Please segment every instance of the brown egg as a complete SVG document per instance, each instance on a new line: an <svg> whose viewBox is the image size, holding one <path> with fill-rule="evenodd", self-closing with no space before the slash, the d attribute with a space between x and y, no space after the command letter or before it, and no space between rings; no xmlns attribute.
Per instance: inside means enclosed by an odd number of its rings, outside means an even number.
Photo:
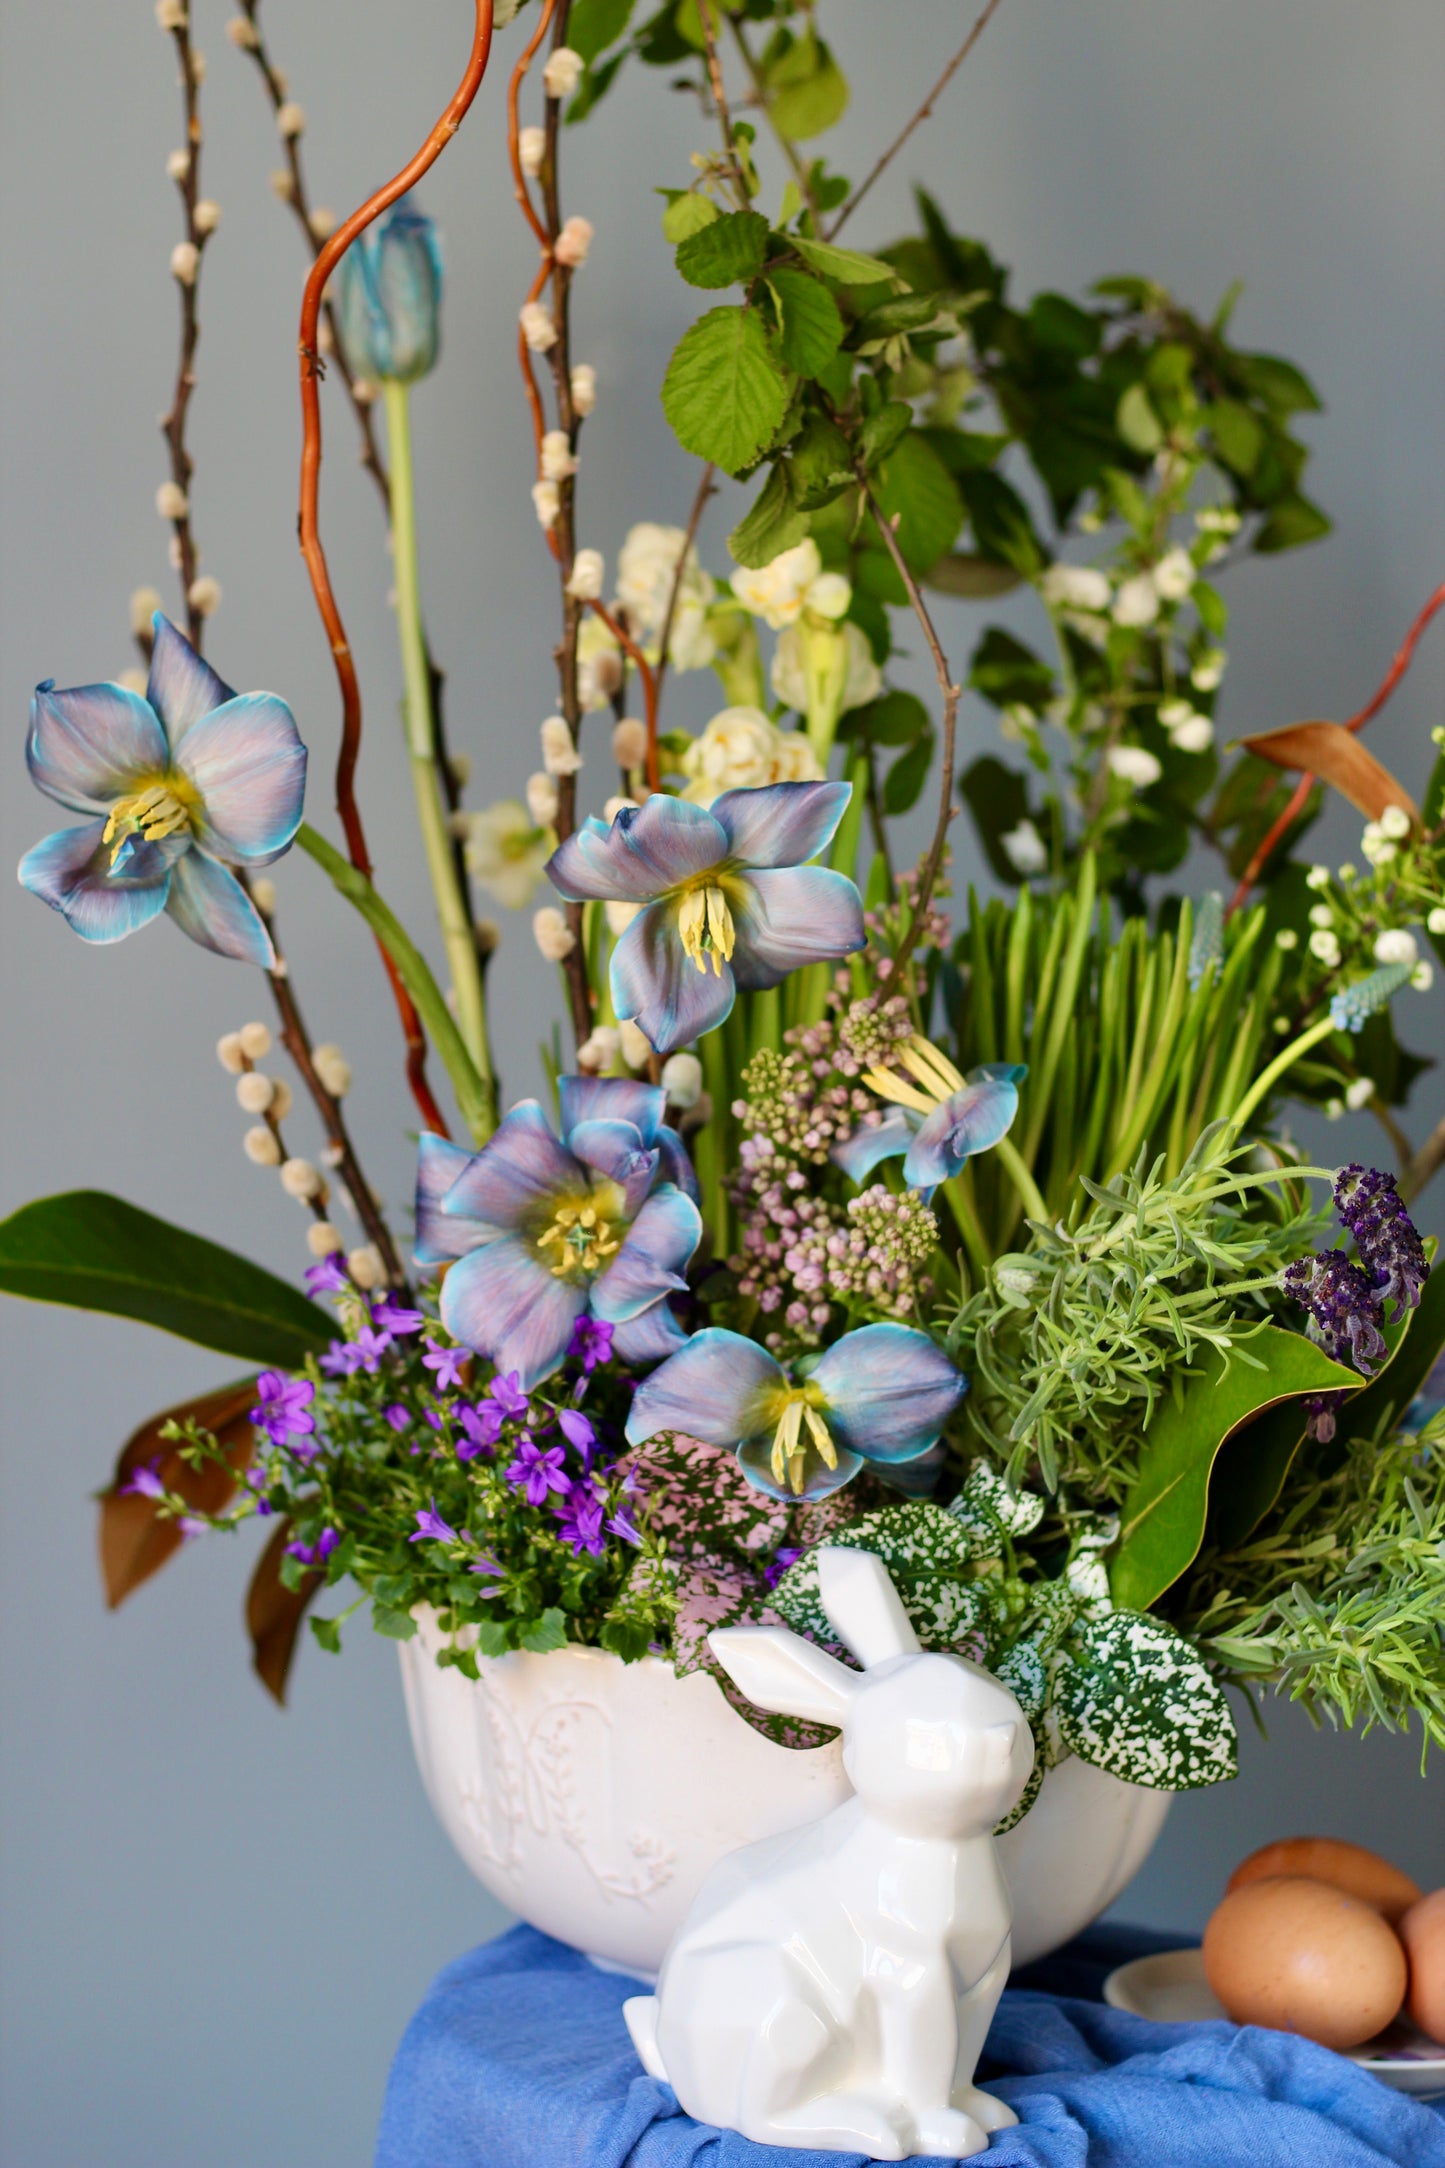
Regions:
<svg viewBox="0 0 1445 2168"><path fill-rule="evenodd" d="M1415 2024L1431 2038L1445 2046L1445 1889L1436 1890L1411 1907L1398 1926L1407 1957L1409 1970L1407 2009Z"/></svg>
<svg viewBox="0 0 1445 2168"><path fill-rule="evenodd" d="M1328 1883L1301 1877L1277 1877L1248 1882L1226 1896L1209 1921L1203 1944L1204 1967L1210 1987L1235 2021L1295 2032L1340 2051L1374 2037L1396 2017L1405 1994L1407 1975L1404 1950L1394 1931L1374 1908Z"/></svg>
<svg viewBox="0 0 1445 2168"><path fill-rule="evenodd" d="M1376 1853L1355 1844L1327 1838L1299 1837L1272 1843L1251 1854L1233 1872L1226 1887L1228 1892L1265 1877L1305 1877L1337 1887L1372 1907L1394 1925L1421 1897L1420 1888L1412 1879Z"/></svg>

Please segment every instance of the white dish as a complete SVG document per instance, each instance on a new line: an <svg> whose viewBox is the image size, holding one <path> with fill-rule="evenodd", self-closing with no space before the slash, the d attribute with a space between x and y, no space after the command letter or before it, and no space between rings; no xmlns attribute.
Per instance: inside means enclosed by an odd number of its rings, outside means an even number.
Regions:
<svg viewBox="0 0 1445 2168"><path fill-rule="evenodd" d="M1227 2019L1227 2013L1206 1983L1201 1950L1189 1948L1141 1957L1113 1971L1104 1982L1103 1997L1111 2007L1158 2022L1177 2023ZM1420 2097L1445 2095L1445 2049L1402 2020L1373 2040L1349 2052L1348 2058L1398 2090Z"/></svg>

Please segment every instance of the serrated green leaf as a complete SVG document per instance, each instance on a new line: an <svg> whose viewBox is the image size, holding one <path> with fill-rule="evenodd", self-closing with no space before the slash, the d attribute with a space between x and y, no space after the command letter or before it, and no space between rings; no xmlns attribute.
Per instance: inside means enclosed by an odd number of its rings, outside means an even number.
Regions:
<svg viewBox="0 0 1445 2168"><path fill-rule="evenodd" d="M855 482L849 446L841 431L823 415L815 411L808 414L790 452L790 484L794 501L805 510L818 509L833 501Z"/></svg>
<svg viewBox="0 0 1445 2168"><path fill-rule="evenodd" d="M341 1652L340 1620L313 1616L309 1621L310 1630L320 1647L328 1653L337 1654Z"/></svg>
<svg viewBox="0 0 1445 2168"><path fill-rule="evenodd" d="M780 460L773 465L763 488L751 508L728 536L728 547L735 562L743 568L762 568L787 549L793 548L807 536L807 519L793 502L786 465Z"/></svg>
<svg viewBox="0 0 1445 2168"><path fill-rule="evenodd" d="M290 1284L235 1253L105 1193L86 1190L35 1200L0 1223L0 1292L135 1319L208 1348L293 1370L332 1339L335 1327L327 1315Z"/></svg>
<svg viewBox="0 0 1445 2168"><path fill-rule="evenodd" d="M880 787L883 811L890 817L896 817L908 811L917 802L927 781L934 753L934 734L930 730L892 764Z"/></svg>
<svg viewBox="0 0 1445 2168"><path fill-rule="evenodd" d="M1299 493L1291 493L1273 502L1269 516L1253 538L1253 548L1260 553L1273 553L1300 546L1324 537L1331 531L1332 521L1319 508Z"/></svg>
<svg viewBox="0 0 1445 2168"><path fill-rule="evenodd" d="M1234 401L1222 400L1206 408L1201 418L1210 429L1219 458L1235 473L1246 479L1255 472L1264 443L1264 429L1257 417L1248 407Z"/></svg>
<svg viewBox="0 0 1445 2168"><path fill-rule="evenodd" d="M543 1614L541 1619L524 1630L520 1636L520 1647L532 1653L545 1654L567 1646L566 1616L558 1607L549 1607Z"/></svg>
<svg viewBox="0 0 1445 2168"><path fill-rule="evenodd" d="M628 27L635 0L574 0L567 19L567 44L589 64L607 47L621 37Z"/></svg>
<svg viewBox="0 0 1445 2168"><path fill-rule="evenodd" d="M1237 1775L1237 1743L1233 1721L1221 1689L1187 1642L1162 1622L1125 1609L1085 1622L1074 1637L1073 1660L1060 1666L1053 1680L1053 1703L1063 1740L1080 1758L1124 1781L1170 1792L1203 1787Z"/></svg>
<svg viewBox="0 0 1445 2168"><path fill-rule="evenodd" d="M768 91L768 118L782 139L793 142L811 139L835 125L846 110L850 99L847 82L826 44L809 29L770 63L765 56L763 72Z"/></svg>
<svg viewBox="0 0 1445 2168"><path fill-rule="evenodd" d="M814 270L844 286L864 286L886 281L896 286L902 284L892 267L882 259L799 235L788 236L791 246Z"/></svg>
<svg viewBox="0 0 1445 2168"><path fill-rule="evenodd" d="M760 213L741 209L711 219L686 236L677 246L675 262L680 275L694 287L717 289L736 283L749 284L762 267L768 236L768 222Z"/></svg>
<svg viewBox="0 0 1445 2168"><path fill-rule="evenodd" d="M1156 451L1164 441L1164 432L1144 386L1138 383L1128 387L1119 401L1115 418L1115 425L1119 435L1130 448L1142 454L1149 455Z"/></svg>
<svg viewBox="0 0 1445 2168"><path fill-rule="evenodd" d="M371 1614L372 1629L383 1637L402 1642L409 1641L417 1631L416 1623L410 1612L393 1609L381 1604L373 1603Z"/></svg>
<svg viewBox="0 0 1445 2168"><path fill-rule="evenodd" d="M897 689L883 693L877 700L848 713L840 727L839 736L848 741L863 739L880 746L899 746L913 743L932 728L928 711L918 696Z"/></svg>
<svg viewBox="0 0 1445 2168"><path fill-rule="evenodd" d="M720 218L721 214L710 199L700 194L687 191L669 191L662 222L664 238L675 246Z"/></svg>
<svg viewBox="0 0 1445 2168"><path fill-rule="evenodd" d="M683 336L673 354L661 389L664 412L683 448L733 474L746 467L772 438L782 422L788 405L788 385L757 315L741 307L720 307L709 312Z"/></svg>
<svg viewBox="0 0 1445 2168"><path fill-rule="evenodd" d="M888 401L866 419L859 434L859 451L865 466L871 470L900 442L912 424L912 409L903 401Z"/></svg>
<svg viewBox="0 0 1445 2168"><path fill-rule="evenodd" d="M1247 1352L1265 1365L1260 1370L1211 1348L1204 1353L1199 1370L1186 1381L1180 1401L1168 1400L1158 1408L1144 1438L1138 1474L1122 1505L1120 1544L1112 1562L1110 1578L1114 1602L1125 1609L1146 1611L1184 1572L1197 1554L1204 1532L1210 1476L1219 1448L1238 1426L1264 1409L1300 1396L1353 1386L1357 1374L1335 1363L1303 1335L1269 1324L1247 1341Z"/></svg>
<svg viewBox="0 0 1445 2168"><path fill-rule="evenodd" d="M845 326L831 293L818 279L794 267L781 266L768 274L768 285L777 303L779 316L778 346L786 363L804 377L814 377L831 362L841 343Z"/></svg>
<svg viewBox="0 0 1445 2168"><path fill-rule="evenodd" d="M885 518L893 524L898 548L911 572L925 574L951 546L963 521L963 503L953 477L921 434L909 430L879 466L874 491Z"/></svg>

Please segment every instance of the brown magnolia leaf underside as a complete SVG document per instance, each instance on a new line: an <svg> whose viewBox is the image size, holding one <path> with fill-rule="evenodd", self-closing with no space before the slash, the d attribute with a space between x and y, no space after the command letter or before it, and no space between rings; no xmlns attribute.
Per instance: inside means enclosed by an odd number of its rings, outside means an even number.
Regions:
<svg viewBox="0 0 1445 2168"><path fill-rule="evenodd" d="M281 1582L281 1567L292 1532L292 1521L284 1518L276 1527L256 1567L247 1593L245 1617L253 1652L253 1666L259 1679L280 1705L284 1706L287 1681L302 1620L325 1575L318 1571L308 1571L294 1591Z"/></svg>
<svg viewBox="0 0 1445 2168"><path fill-rule="evenodd" d="M1277 767L1316 776L1330 784L1369 820L1377 820L1392 805L1403 808L1418 827L1420 814L1408 792L1349 729L1332 721L1308 721L1237 741L1241 747Z"/></svg>
<svg viewBox="0 0 1445 2168"><path fill-rule="evenodd" d="M164 1410L140 1425L120 1453L111 1487L101 1494L98 1549L107 1602L112 1609L169 1560L183 1540L175 1521L160 1516L154 1499L139 1493L122 1494L123 1486L137 1469L151 1463L161 1481L199 1512L217 1513L228 1503L254 1453L254 1436L248 1413L255 1401L256 1381L254 1376ZM182 1458L179 1446L160 1437L166 1423L193 1420L214 1435L227 1457L227 1465L209 1462L195 1468Z"/></svg>

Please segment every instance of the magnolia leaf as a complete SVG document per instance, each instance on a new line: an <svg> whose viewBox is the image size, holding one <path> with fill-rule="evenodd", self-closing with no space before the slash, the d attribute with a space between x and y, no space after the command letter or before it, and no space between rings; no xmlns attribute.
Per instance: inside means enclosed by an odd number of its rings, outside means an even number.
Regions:
<svg viewBox="0 0 1445 2168"><path fill-rule="evenodd" d="M898 287L903 283L891 265L879 258L799 235L789 235L789 244L810 266L824 276L846 286L872 285L885 280Z"/></svg>
<svg viewBox="0 0 1445 2168"><path fill-rule="evenodd" d="M161 1516L156 1499L139 1492L124 1492L124 1486L139 1468L151 1466L160 1482L199 1513L218 1514L228 1503L253 1456L255 1440L249 1412L255 1401L256 1379L251 1377L161 1411L138 1427L119 1454L111 1488L101 1494L98 1546L107 1603L112 1609L167 1562L184 1541L176 1519ZM227 1456L225 1463L207 1460L196 1467L183 1458L179 1443L160 1437L166 1424L192 1422L212 1433Z"/></svg>
<svg viewBox="0 0 1445 2168"><path fill-rule="evenodd" d="M334 1337L332 1320L293 1286L241 1256L104 1192L74 1191L34 1201L0 1224L0 1290L21 1296L132 1318L227 1354L292 1370Z"/></svg>
<svg viewBox="0 0 1445 2168"><path fill-rule="evenodd" d="M315 1568L305 1572L294 1589L286 1585L280 1576L293 1526L289 1518L280 1520L259 1560L247 1592L245 1615L253 1652L253 1666L259 1679L280 1705L285 1705L287 1681L302 1618L326 1576Z"/></svg>
<svg viewBox="0 0 1445 2168"><path fill-rule="evenodd" d="M777 305L779 317L779 345L784 361L801 375L813 378L826 369L841 345L844 329L842 317L830 292L818 279L794 267L783 266L769 273L767 283Z"/></svg>
<svg viewBox="0 0 1445 2168"><path fill-rule="evenodd" d="M771 563L778 555L802 542L807 532L807 519L793 502L786 466L780 461L774 464L757 499L728 537L728 548L737 565L747 568L761 568Z"/></svg>
<svg viewBox="0 0 1445 2168"><path fill-rule="evenodd" d="M748 466L779 428L788 404L788 385L757 314L741 307L722 306L709 312L684 335L673 352L662 387L662 403L667 419L683 448L733 474Z"/></svg>
<svg viewBox="0 0 1445 2168"><path fill-rule="evenodd" d="M1011 567L971 553L955 552L941 557L927 570L924 583L937 591L967 599L989 598L1007 593L1022 584L1023 574Z"/></svg>
<svg viewBox="0 0 1445 2168"><path fill-rule="evenodd" d="M1164 1401L1146 1431L1137 1475L1123 1503L1120 1543L1109 1572L1113 1599L1122 1608L1145 1611L1183 1574L1198 1552L1204 1533L1211 1471L1222 1443L1246 1420L1281 1401L1356 1385L1358 1374L1334 1362L1303 1335L1268 1324L1247 1340L1248 1353L1265 1364L1259 1369L1237 1359L1238 1351L1206 1350L1198 1370L1186 1379L1181 1399Z"/></svg>
<svg viewBox="0 0 1445 2168"><path fill-rule="evenodd" d="M1188 1642L1159 1621L1124 1609L1087 1622L1075 1637L1074 1660L1061 1666L1053 1681L1053 1703L1064 1742L1082 1759L1124 1781L1170 1792L1203 1787L1237 1775L1237 1737L1224 1694Z"/></svg>
<svg viewBox="0 0 1445 2168"><path fill-rule="evenodd" d="M735 283L749 284L762 267L768 236L768 221L758 212L743 210L722 215L703 224L679 242L676 251L676 267L683 278L694 287L723 288Z"/></svg>
<svg viewBox="0 0 1445 2168"><path fill-rule="evenodd" d="M1310 721L1236 741L1240 748L1280 768L1319 777L1331 785L1369 820L1378 820L1389 806L1402 807L1418 827L1419 814L1407 791L1367 749L1357 735L1336 722Z"/></svg>

